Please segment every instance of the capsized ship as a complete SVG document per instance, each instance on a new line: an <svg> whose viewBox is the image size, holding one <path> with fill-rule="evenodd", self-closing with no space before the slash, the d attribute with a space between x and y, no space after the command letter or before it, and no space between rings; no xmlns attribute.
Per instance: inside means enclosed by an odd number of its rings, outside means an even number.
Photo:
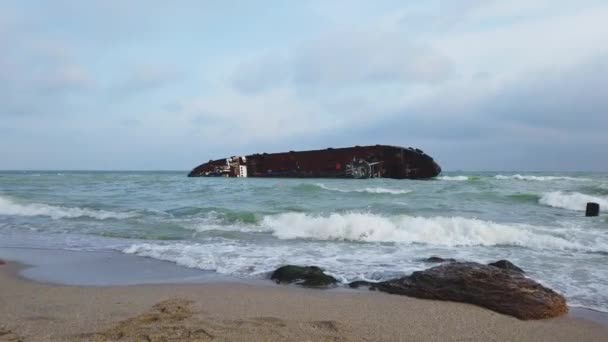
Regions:
<svg viewBox="0 0 608 342"><path fill-rule="evenodd" d="M428 155L419 149L382 145L360 146L342 148L330 148L322 150L298 151L293 151L278 153L264 153L213 160L198 166L189 173L188 177L264 177L319 178L353 178L357 179L374 178L419 179L434 177L441 173L441 167Z"/></svg>

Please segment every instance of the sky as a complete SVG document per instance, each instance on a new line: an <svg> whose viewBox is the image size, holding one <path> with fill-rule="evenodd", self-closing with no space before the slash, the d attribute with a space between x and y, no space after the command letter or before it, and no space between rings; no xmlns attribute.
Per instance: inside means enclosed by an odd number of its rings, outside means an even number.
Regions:
<svg viewBox="0 0 608 342"><path fill-rule="evenodd" d="M153 170L188 170L205 161L234 155L372 144L383 144L418 147L434 157L445 170L608 171L608 0L500 0L360 1L356 0L264 1L227 1L5 0L0 2L0 169Z"/></svg>

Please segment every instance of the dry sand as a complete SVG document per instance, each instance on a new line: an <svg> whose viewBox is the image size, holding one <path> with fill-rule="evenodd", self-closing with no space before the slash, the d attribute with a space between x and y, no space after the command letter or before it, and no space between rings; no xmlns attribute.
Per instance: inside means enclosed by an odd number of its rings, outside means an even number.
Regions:
<svg viewBox="0 0 608 342"><path fill-rule="evenodd" d="M228 283L161 285L143 285L112 287L90 287L55 285L34 282L19 277L20 265L10 262L0 266L0 341L284 341L439 341L462 340L495 341L608 341L608 327L588 321L567 317L542 321L522 321L471 305L456 303L423 300L366 291L302 289L290 286L262 286Z"/></svg>

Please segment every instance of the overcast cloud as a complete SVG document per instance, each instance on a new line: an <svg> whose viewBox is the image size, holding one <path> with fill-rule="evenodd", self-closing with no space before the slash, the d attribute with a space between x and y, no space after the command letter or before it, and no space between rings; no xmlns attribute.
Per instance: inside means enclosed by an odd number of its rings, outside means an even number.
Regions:
<svg viewBox="0 0 608 342"><path fill-rule="evenodd" d="M0 169L189 169L204 161L236 154L371 144L387 144L419 147L435 157L446 170L608 170L608 24L608 2L591 0L485 1L470 0L402 1L264 1L207 2L203 1L9 1L0 4Z"/></svg>

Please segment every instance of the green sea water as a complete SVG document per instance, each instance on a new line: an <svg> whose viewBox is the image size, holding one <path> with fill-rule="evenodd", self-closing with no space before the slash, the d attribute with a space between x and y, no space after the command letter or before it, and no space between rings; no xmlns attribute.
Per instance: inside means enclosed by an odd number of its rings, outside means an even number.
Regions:
<svg viewBox="0 0 608 342"><path fill-rule="evenodd" d="M421 259L434 255L481 262L508 259L524 269L529 276L565 294L571 304L608 312L608 208L608 174L588 173L447 173L433 180L398 180L266 179L186 178L186 172L130 172L0 171L0 247L22 247L89 250L110 250L169 261L185 267L198 268L245 279L262 278L275 268L286 263L319 265L344 282L360 279L380 280L431 267ZM605 212L595 218L583 217L586 202L598 202Z"/></svg>

